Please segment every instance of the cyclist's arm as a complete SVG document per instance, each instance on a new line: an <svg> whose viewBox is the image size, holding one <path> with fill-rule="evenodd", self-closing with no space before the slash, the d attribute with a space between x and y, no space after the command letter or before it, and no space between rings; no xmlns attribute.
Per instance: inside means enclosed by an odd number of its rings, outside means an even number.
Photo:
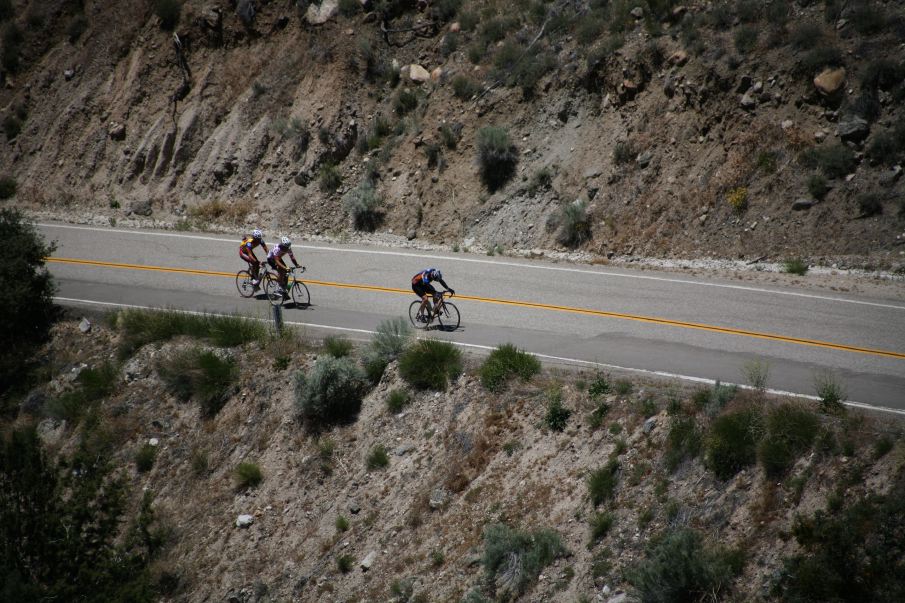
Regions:
<svg viewBox="0 0 905 603"><path fill-rule="evenodd" d="M293 263L295 267L299 267L299 265L292 251L290 251L289 254L290 258L291 258Z"/></svg>
<svg viewBox="0 0 905 603"><path fill-rule="evenodd" d="M262 241L261 244L262 247L265 254L265 255L269 253L269 250L265 242Z"/></svg>
<svg viewBox="0 0 905 603"><path fill-rule="evenodd" d="M438 279L438 282L447 290L454 292L451 287L448 286L443 279Z"/></svg>

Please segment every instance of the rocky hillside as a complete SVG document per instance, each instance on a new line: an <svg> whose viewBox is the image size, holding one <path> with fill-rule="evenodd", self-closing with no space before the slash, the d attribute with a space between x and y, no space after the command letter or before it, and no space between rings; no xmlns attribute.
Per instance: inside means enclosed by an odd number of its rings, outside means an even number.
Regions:
<svg viewBox="0 0 905 603"><path fill-rule="evenodd" d="M601 256L788 258L801 255L827 263L897 269L903 264L902 183L905 13L900 3L875 0L677 2L672 0L434 1L425 4L396 0L285 1L261 0L0 0L3 35L1 192L19 206L84 222L128 221L185 228L250 225L308 236L346 236L355 229L458 247L517 249L577 248Z"/></svg>
<svg viewBox="0 0 905 603"><path fill-rule="evenodd" d="M382 356L400 331L382 328L384 339L355 347L340 339L314 343L291 336L274 339L252 323L232 322L229 327L196 319L127 314L108 319L62 322L41 354L40 380L2 426L3 537L19 553L3 560L4 592L21 602L54 595L73 600L86 593L106 601L605 601L898 601L905 590L905 568L901 554L905 521L905 452L900 425L843 411L835 405L833 380L824 381L823 407L722 387L686 391L676 384L544 370L513 350L498 352L489 367L481 357L464 360L442 346L418 350L434 359L428 367L409 356ZM28 509L29 525L7 519L11 500ZM748 379L758 387L769 378L764 366L750 366ZM317 406L322 395L333 405Z"/></svg>

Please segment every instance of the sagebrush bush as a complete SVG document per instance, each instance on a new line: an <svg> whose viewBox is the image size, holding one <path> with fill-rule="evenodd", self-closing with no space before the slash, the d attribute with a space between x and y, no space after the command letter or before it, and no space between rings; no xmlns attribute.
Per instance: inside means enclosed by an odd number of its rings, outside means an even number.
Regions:
<svg viewBox="0 0 905 603"><path fill-rule="evenodd" d="M861 88L871 90L891 90L905 79L905 62L897 62L891 58L881 57L870 62L864 69L861 76Z"/></svg>
<svg viewBox="0 0 905 603"><path fill-rule="evenodd" d="M672 603L680 601L701 601L710 598L719 598L719 594L729 588L732 579L741 569L732 566L726 552L716 547L707 546L699 532L689 528L680 528L652 541L645 553L645 557L630 568L626 574L627 579L637 590L644 603Z"/></svg>
<svg viewBox="0 0 905 603"><path fill-rule="evenodd" d="M889 165L895 165L899 161L903 148L905 148L905 142L893 130L884 130L876 133L872 136L866 150L867 156L874 162Z"/></svg>
<svg viewBox="0 0 905 603"><path fill-rule="evenodd" d="M817 23L807 21L798 24L793 28L789 34L789 40L793 47L799 50L808 50L821 43L825 35L823 27Z"/></svg>
<svg viewBox="0 0 905 603"><path fill-rule="evenodd" d="M22 122L16 115L9 114L4 117L2 125L5 136L8 141L11 141L17 138L21 131L22 127Z"/></svg>
<svg viewBox="0 0 905 603"><path fill-rule="evenodd" d="M156 457L157 449L149 443L145 443L136 452L134 459L136 470L140 473L145 473L152 468Z"/></svg>
<svg viewBox="0 0 905 603"><path fill-rule="evenodd" d="M736 30L733 38L736 50L743 56L749 54L756 47L758 39L759 31L758 27L751 25L743 25Z"/></svg>
<svg viewBox="0 0 905 603"><path fill-rule="evenodd" d="M763 417L756 408L742 408L725 413L714 420L705 439L705 460L708 467L715 473L718 478L726 480L732 477L742 469L752 465L756 461L757 447L763 432Z"/></svg>
<svg viewBox="0 0 905 603"><path fill-rule="evenodd" d="M386 402L388 410L392 413L399 413L403 408L409 404L411 398L408 392L402 389L394 389L388 394Z"/></svg>
<svg viewBox="0 0 905 603"><path fill-rule="evenodd" d="M439 130L441 140L446 148L454 151L458 146L459 135L455 128L450 126L447 124L443 124Z"/></svg>
<svg viewBox="0 0 905 603"><path fill-rule="evenodd" d="M335 526L338 532L346 532L350 528L350 524L348 519L341 515L336 518L335 522Z"/></svg>
<svg viewBox="0 0 905 603"><path fill-rule="evenodd" d="M568 247L577 247L591 239L590 218L587 211L587 202L577 198L574 202L562 205L556 220L558 227L556 238L559 243Z"/></svg>
<svg viewBox="0 0 905 603"><path fill-rule="evenodd" d="M120 336L119 352L121 356L127 356L137 349L148 343L166 341L178 336L188 336L203 339L218 347L232 347L254 341L263 341L267 335L267 328L262 322L234 315L194 314L172 310L150 310L128 309L118 313L116 323Z"/></svg>
<svg viewBox="0 0 905 603"><path fill-rule="evenodd" d="M457 75L451 79L451 84L455 96L461 100L465 101L469 100L481 90L481 86L469 77L462 75Z"/></svg>
<svg viewBox="0 0 905 603"><path fill-rule="evenodd" d="M324 349L327 354L335 358L341 358L351 356L354 349L354 344L345 337L332 335L324 338L323 343Z"/></svg>
<svg viewBox="0 0 905 603"><path fill-rule="evenodd" d="M594 507L598 506L613 497L617 481L617 472L619 468L619 462L613 459L603 466L590 472L587 479L588 491L591 502Z"/></svg>
<svg viewBox="0 0 905 603"><path fill-rule="evenodd" d="M501 522L484 526L484 552L482 560L488 582L499 585L496 590L499 597L517 597L526 591L537 579L543 569L561 555L567 553L559 534L552 530L543 529L530 532L512 529Z"/></svg>
<svg viewBox="0 0 905 603"><path fill-rule="evenodd" d="M296 407L301 417L312 427L316 429L328 425L346 423L354 421L360 411L362 400L367 388L364 374L351 358L334 358L330 356L319 358L308 376L301 372L296 374L295 395Z"/></svg>
<svg viewBox="0 0 905 603"><path fill-rule="evenodd" d="M345 554L337 557L337 567L339 571L343 574L349 573L354 566L354 559L351 555Z"/></svg>
<svg viewBox="0 0 905 603"><path fill-rule="evenodd" d="M493 126L488 126L479 130L477 138L477 158L481 180L491 192L498 190L504 186L514 175L518 159L518 152L505 128Z"/></svg>
<svg viewBox="0 0 905 603"><path fill-rule="evenodd" d="M591 517L590 521L591 541L592 544L600 540L606 536L610 530L614 522L614 517L611 513L605 512L602 513L594 512Z"/></svg>
<svg viewBox="0 0 905 603"><path fill-rule="evenodd" d="M386 448L382 445L378 444L371 448L366 460L366 466L369 471L373 470L386 468L389 464L389 457Z"/></svg>
<svg viewBox="0 0 905 603"><path fill-rule="evenodd" d="M798 63L797 68L798 72L809 77L814 77L821 71L826 68L832 68L845 66L844 54L839 48L832 46L820 45L810 50L804 54Z"/></svg>
<svg viewBox="0 0 905 603"><path fill-rule="evenodd" d="M237 466L234 472L234 476L237 490L244 490L258 486L263 479L263 474L260 468L256 463L248 461L244 461Z"/></svg>
<svg viewBox="0 0 905 603"><path fill-rule="evenodd" d="M822 411L828 413L837 413L845 409L843 403L847 395L844 387L836 376L832 372L826 371L822 371L815 374L814 379L815 390L818 397Z"/></svg>
<svg viewBox="0 0 905 603"><path fill-rule="evenodd" d="M604 373L597 373L588 388L588 394L592 399L596 400L610 392L613 388L606 374Z"/></svg>
<svg viewBox="0 0 905 603"><path fill-rule="evenodd" d="M398 115L403 116L414 110L418 105L418 96L414 91L408 88L403 88L397 93L393 104L394 110Z"/></svg>
<svg viewBox="0 0 905 603"><path fill-rule="evenodd" d="M188 348L173 353L158 362L158 373L171 392L184 401L192 399L201 405L203 413L207 416L215 416L226 401L232 386L238 375L234 360L222 358L212 351L198 348Z"/></svg>
<svg viewBox="0 0 905 603"><path fill-rule="evenodd" d="M618 141L615 145L613 153L613 159L616 164L626 164L634 161L638 153L637 149L631 141Z"/></svg>
<svg viewBox="0 0 905 603"><path fill-rule="evenodd" d="M702 436L701 431L693 417L680 417L672 422L666 439L665 462L669 471L674 471L684 459L696 457L700 453L702 442Z"/></svg>
<svg viewBox="0 0 905 603"><path fill-rule="evenodd" d="M545 417L545 423L552 431L559 432L563 431L572 413L571 410L563 406L561 397L561 393L557 390L555 394L550 395L547 407L547 411Z"/></svg>
<svg viewBox="0 0 905 603"><path fill-rule="evenodd" d="M418 341L403 352L399 358L399 373L409 384L418 389L428 389L440 391L446 390L450 382L454 381L461 373L463 369L463 361L461 351L452 344L444 341L433 339L426 339Z"/></svg>
<svg viewBox="0 0 905 603"><path fill-rule="evenodd" d="M159 18L161 28L168 31L172 31L178 23L181 15L181 10L182 6L180 0L154 0L153 5L154 13Z"/></svg>
<svg viewBox="0 0 905 603"><path fill-rule="evenodd" d="M384 200L379 196L373 183L370 179L364 179L357 187L346 193L343 199L344 208L351 215L354 227L358 230L372 231L379 225L383 218L382 208Z"/></svg>
<svg viewBox="0 0 905 603"><path fill-rule="evenodd" d="M820 174L812 174L807 181L807 189L814 199L820 200L824 199L826 195L829 191L829 187L826 178Z"/></svg>
<svg viewBox="0 0 905 603"><path fill-rule="evenodd" d="M859 211L859 216L863 218L875 216L883 213L882 197L876 193L863 193L857 196L857 203Z"/></svg>
<svg viewBox="0 0 905 603"><path fill-rule="evenodd" d="M399 317L381 322L378 326L374 335L364 353L362 362L368 378L372 383L377 383L381 378L388 364L399 357L410 342L412 335L412 327L407 319Z"/></svg>
<svg viewBox="0 0 905 603"><path fill-rule="evenodd" d="M328 162L321 166L318 173L318 178L320 190L323 192L331 193L336 191L342 184L342 176L338 168L333 164Z"/></svg>
<svg viewBox="0 0 905 603"><path fill-rule="evenodd" d="M807 273L809 267L807 263L800 258L792 258L782 261L782 272L801 276Z"/></svg>
<svg viewBox="0 0 905 603"><path fill-rule="evenodd" d="M527 190L529 196L534 197L538 191L547 189L551 187L553 178L553 173L551 169L545 166L534 173L529 183Z"/></svg>
<svg viewBox="0 0 905 603"><path fill-rule="evenodd" d="M766 421L766 433L758 447L758 458L767 476L773 479L781 477L788 471L800 455L809 450L817 435L820 427L820 422L815 414L799 406L788 403L784 403L769 410Z"/></svg>
<svg viewBox="0 0 905 603"><path fill-rule="evenodd" d="M480 377L483 386L490 391L497 392L504 390L510 379L517 377L523 381L528 381L541 370L540 363L535 356L519 349L511 344L502 344L492 351L480 368Z"/></svg>
<svg viewBox="0 0 905 603"><path fill-rule="evenodd" d="M857 164L854 152L845 145L839 143L829 146L812 148L801 155L801 161L808 167L820 169L827 178L841 178L854 171Z"/></svg>
<svg viewBox="0 0 905 603"><path fill-rule="evenodd" d="M17 183L14 178L7 176L2 176L0 179L0 199L7 199L13 197L17 191Z"/></svg>

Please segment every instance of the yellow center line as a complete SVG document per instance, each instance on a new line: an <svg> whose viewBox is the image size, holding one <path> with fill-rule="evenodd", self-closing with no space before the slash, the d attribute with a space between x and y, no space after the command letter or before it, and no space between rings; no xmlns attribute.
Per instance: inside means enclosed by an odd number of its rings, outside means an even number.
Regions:
<svg viewBox="0 0 905 603"><path fill-rule="evenodd" d="M886 357L905 360L905 353L856 346L733 328L655 317L542 303L463 295L456 295L457 299L493 304L571 313L632 321L762 339L815 347ZM50 257L45 260L52 263L172 273L235 278L235 273L185 268L178 268L131 264L72 258ZM304 282L309 285L410 295L412 290L387 287L305 279Z"/></svg>

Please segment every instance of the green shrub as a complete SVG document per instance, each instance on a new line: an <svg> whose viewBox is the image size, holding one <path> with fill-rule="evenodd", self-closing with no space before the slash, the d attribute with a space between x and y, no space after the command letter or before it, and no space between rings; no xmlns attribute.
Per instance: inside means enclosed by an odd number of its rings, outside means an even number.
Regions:
<svg viewBox="0 0 905 603"><path fill-rule="evenodd" d="M399 358L399 371L404 380L417 389L430 389L440 391L445 390L450 382L455 380L461 373L463 369L463 361L461 351L449 342L433 339L425 339L418 341L403 352Z"/></svg>
<svg viewBox="0 0 905 603"><path fill-rule="evenodd" d="M504 390L509 380L516 377L524 381L528 381L541 370L540 362L531 354L523 351L511 344L502 344L492 351L480 368L480 377L483 386L490 391L497 392Z"/></svg>
<svg viewBox="0 0 905 603"><path fill-rule="evenodd" d="M619 468L619 463L615 460L610 460L607 464L593 471L588 475L587 482L590 499L593 506L596 507L613 497L617 481L616 474Z"/></svg>
<svg viewBox="0 0 905 603"><path fill-rule="evenodd" d="M757 26L749 25L741 25L736 31L734 35L734 42L736 50L742 55L746 55L756 48L758 40L759 30Z"/></svg>
<svg viewBox="0 0 905 603"><path fill-rule="evenodd" d="M527 191L530 197L534 197L538 191L548 189L552 186L553 174L552 170L548 167L545 166L537 171L533 174L527 189Z"/></svg>
<svg viewBox="0 0 905 603"><path fill-rule="evenodd" d="M120 335L119 351L123 358L148 343L166 341L178 336L188 336L203 339L218 347L233 347L253 341L263 341L267 334L267 328L262 322L234 315L195 314L171 310L153 310L127 309L118 314L116 322Z"/></svg>
<svg viewBox="0 0 905 603"><path fill-rule="evenodd" d="M519 25L519 20L517 16L508 15L506 16L497 16L483 22L481 25L478 36L485 46L491 44L498 42L504 39L507 33L515 28Z"/></svg>
<svg viewBox="0 0 905 603"><path fill-rule="evenodd" d="M770 371L770 365L768 361L764 360L751 360L744 364L741 371L749 386L761 393L765 392L769 381Z"/></svg>
<svg viewBox="0 0 905 603"><path fill-rule="evenodd" d="M782 272L801 276L807 273L809 268L808 263L799 258L792 258L782 261Z"/></svg>
<svg viewBox="0 0 905 603"><path fill-rule="evenodd" d="M696 457L700 452L702 441L702 433L693 417L682 417L673 421L667 436L665 456L666 465L669 471L674 471L684 459Z"/></svg>
<svg viewBox="0 0 905 603"><path fill-rule="evenodd" d="M805 166L820 169L827 178L841 178L854 171L857 164L853 151L843 144L835 144L830 146L813 148L803 153L801 159Z"/></svg>
<svg viewBox="0 0 905 603"><path fill-rule="evenodd" d="M590 428L595 430L602 426L605 418L611 407L606 402L600 402L594 410L588 415L588 424Z"/></svg>
<svg viewBox="0 0 905 603"><path fill-rule="evenodd" d="M594 401L609 393L612 388L610 381L605 373L597 373L594 380L591 383L588 388L588 394Z"/></svg>
<svg viewBox="0 0 905 603"><path fill-rule="evenodd" d="M341 358L351 356L354 349L354 344L349 340L341 336L327 336L323 341L324 349L326 353L334 358Z"/></svg>
<svg viewBox="0 0 905 603"><path fill-rule="evenodd" d="M777 600L806 602L831 601L847 602L876 601L896 601L902 599L905 576L901 550L903 518L905 514L905 480L899 471L887 493L856 499L845 506L846 499L840 498L826 510L820 510L812 517L798 517L793 524L792 532L798 544L797 553L785 559L772 593Z"/></svg>
<svg viewBox="0 0 905 603"><path fill-rule="evenodd" d="M476 41L470 45L467 50L467 56L470 62L476 65L480 64L486 53L486 45Z"/></svg>
<svg viewBox="0 0 905 603"><path fill-rule="evenodd" d="M735 4L735 12L739 19L743 23L754 23L760 20L762 15L763 2L760 0L737 0Z"/></svg>
<svg viewBox="0 0 905 603"><path fill-rule="evenodd" d="M339 571L343 574L349 573L352 569L354 565L354 559L351 555L345 554L337 557L337 567Z"/></svg>
<svg viewBox="0 0 905 603"><path fill-rule="evenodd" d="M824 29L820 24L808 21L797 24L792 30L789 35L789 40L793 47L799 50L809 50L824 40Z"/></svg>
<svg viewBox="0 0 905 603"><path fill-rule="evenodd" d="M3 120L3 129L7 140L10 141L14 140L20 134L22 127L22 121L16 116L8 113Z"/></svg>
<svg viewBox="0 0 905 603"><path fill-rule="evenodd" d="M898 161L905 144L895 132L890 130L885 130L878 132L872 136L866 151L867 155L872 161L889 165L895 165Z"/></svg>
<svg viewBox="0 0 905 603"><path fill-rule="evenodd" d="M614 388L615 393L620 396L625 396L631 393L633 386L631 381L627 379L619 379L615 381Z"/></svg>
<svg viewBox="0 0 905 603"><path fill-rule="evenodd" d="M905 79L905 62L897 62L889 58L883 57L874 60L867 64L861 76L861 85L862 89L873 90L891 90Z"/></svg>
<svg viewBox="0 0 905 603"><path fill-rule="evenodd" d="M561 432L564 430L572 411L562 405L561 395L558 391L557 394L550 396L545 417L545 422L552 431Z"/></svg>
<svg viewBox="0 0 905 603"><path fill-rule="evenodd" d="M718 478L725 480L731 478L742 469L753 464L756 460L757 446L762 433L762 415L754 408L743 408L721 415L715 419L705 439L705 462Z"/></svg>
<svg viewBox="0 0 905 603"><path fill-rule="evenodd" d="M377 383L381 378L388 364L399 357L408 345L412 335L412 329L407 319L399 317L381 322L377 327L376 332L363 355L363 363L368 379L373 383Z"/></svg>
<svg viewBox="0 0 905 603"><path fill-rule="evenodd" d="M371 448L366 460L366 466L369 471L386 468L389 464L389 457L386 448L382 445L378 444Z"/></svg>
<svg viewBox="0 0 905 603"><path fill-rule="evenodd" d="M444 123L439 130L441 140L446 148L451 150L455 150L457 146L459 137L455 129Z"/></svg>
<svg viewBox="0 0 905 603"><path fill-rule="evenodd" d="M614 148L613 155L613 159L616 164L625 164L634 162L638 152L634 145L631 141L618 141Z"/></svg>
<svg viewBox="0 0 905 603"><path fill-rule="evenodd" d="M338 5L339 13L345 17L351 17L358 13L363 8L359 0L339 0Z"/></svg>
<svg viewBox="0 0 905 603"><path fill-rule="evenodd" d="M225 403L233 382L236 380L238 371L233 359L222 359L214 352L197 348L182 349L169 355L158 363L158 371L162 380L175 395L183 400L193 399L201 405L203 413L208 416L215 416Z"/></svg>
<svg viewBox="0 0 905 603"><path fill-rule="evenodd" d="M728 204L730 205L734 213L741 214L748 208L749 202L749 198L748 189L745 187L738 187L728 192L726 199Z"/></svg>
<svg viewBox="0 0 905 603"><path fill-rule="evenodd" d="M37 352L37 348L48 339L51 326L58 315L58 310L53 304L54 282L45 268L45 258L51 256L55 249L54 245L45 243L35 228L16 210L0 209L0 236L15 252L0 264L0 275L10 284L0 290L0 301L4 310L0 316L0 332L9 334L0 352L0 401L12 386L24 386L27 380L22 378ZM0 193L3 193L4 183L0 180Z"/></svg>
<svg viewBox="0 0 905 603"><path fill-rule="evenodd" d="M777 168L777 164L779 157L779 153L775 151L761 151L757 154L756 161L756 165L760 171L766 174L772 174L776 172Z"/></svg>
<svg viewBox="0 0 905 603"><path fill-rule="evenodd" d="M156 457L157 449L149 443L145 443L137 451L134 458L136 469L139 473L145 473L152 468Z"/></svg>
<svg viewBox="0 0 905 603"><path fill-rule="evenodd" d="M255 462L243 461L236 468L234 474L237 490L244 490L258 486L263 479L263 474L260 468Z"/></svg>
<svg viewBox="0 0 905 603"><path fill-rule="evenodd" d="M873 455L874 459L879 460L891 451L895 445L895 441L888 435L883 435L873 443Z"/></svg>
<svg viewBox="0 0 905 603"><path fill-rule="evenodd" d="M518 159L518 152L505 128L490 126L479 130L477 140L477 157L481 179L491 192L498 190L504 186L514 175Z"/></svg>
<svg viewBox="0 0 905 603"><path fill-rule="evenodd" d="M844 56L841 50L833 46L820 45L807 52L799 61L797 67L797 71L801 74L811 77L816 75L825 68L840 67L845 66Z"/></svg>
<svg viewBox="0 0 905 603"><path fill-rule="evenodd" d="M439 165L442 157L440 146L434 143L429 143L424 146L424 152L427 159L427 164L429 168L434 168Z"/></svg>
<svg viewBox="0 0 905 603"><path fill-rule="evenodd" d="M410 395L406 390L398 389L394 389L389 394L386 402L388 410L392 413L399 413L406 406L410 403Z"/></svg>
<svg viewBox="0 0 905 603"><path fill-rule="evenodd" d="M558 228L556 238L558 243L567 247L577 247L591 239L590 218L587 211L587 202L577 198L574 202L562 205L556 221Z"/></svg>
<svg viewBox="0 0 905 603"><path fill-rule="evenodd" d="M877 34L882 31L886 22L886 16L882 8L867 1L855 2L849 17L850 21L857 32L863 35Z"/></svg>
<svg viewBox="0 0 905 603"><path fill-rule="evenodd" d="M336 518L335 525L338 532L346 532L350 527L349 520L345 517L340 515Z"/></svg>
<svg viewBox="0 0 905 603"><path fill-rule="evenodd" d="M370 179L365 179L358 186L347 193L343 199L344 208L351 215L354 227L358 230L372 231L381 223L383 216L381 209L383 205L383 200L377 192L373 183Z"/></svg>
<svg viewBox="0 0 905 603"><path fill-rule="evenodd" d="M820 423L816 415L796 405L785 403L770 409L766 422L766 433L758 448L758 457L768 477L772 479L782 477L794 463L798 456L810 449L819 431Z"/></svg>
<svg viewBox="0 0 905 603"><path fill-rule="evenodd" d="M451 81L454 95L461 100L465 101L469 100L474 96L480 92L481 88L480 84L468 77L463 75L456 75Z"/></svg>
<svg viewBox="0 0 905 603"><path fill-rule="evenodd" d="M644 603L668 603L680 601L700 601L711 597L717 600L721 592L727 590L733 577L737 573L730 564L724 551L718 548L705 545L701 534L689 528L683 528L668 533L652 541L646 550L644 559L633 565L626 574L627 579L635 587Z"/></svg>
<svg viewBox="0 0 905 603"><path fill-rule="evenodd" d="M859 216L863 218L870 217L877 215L882 214L883 210L882 200L879 194L875 193L863 193L857 196L857 201L859 212Z"/></svg>
<svg viewBox="0 0 905 603"><path fill-rule="evenodd" d="M17 191L17 183L14 178L7 176L2 176L0 179L0 199L7 199L13 197Z"/></svg>
<svg viewBox="0 0 905 603"><path fill-rule="evenodd" d="M192 470L194 474L200 476L206 474L209 469L209 459L207 454L202 450L197 448L191 452L191 459L190 461Z"/></svg>
<svg viewBox="0 0 905 603"><path fill-rule="evenodd" d="M20 62L20 54L22 45L24 41L24 36L21 30L15 22L11 21L4 26L2 37L3 43L0 52L0 65L8 72L13 73L17 73L21 67Z"/></svg>
<svg viewBox="0 0 905 603"><path fill-rule="evenodd" d="M559 556L567 553L559 535L553 530L538 530L529 532L512 529L504 524L498 523L484 526L484 552L482 561L487 579L491 584L497 584L496 592L499 597L504 597L508 594L517 597L522 594L536 581L542 570Z"/></svg>
<svg viewBox="0 0 905 603"><path fill-rule="evenodd" d="M820 402L821 410L826 413L832 414L841 412L844 408L843 402L847 395L843 386L834 374L828 371L823 371L815 374L814 379L815 390Z"/></svg>
<svg viewBox="0 0 905 603"><path fill-rule="evenodd" d="M308 376L301 372L296 374L295 397L296 407L301 417L312 427L316 429L327 425L347 423L354 421L360 411L362 400L366 390L365 376L360 368L349 358L335 358L328 356L319 358Z"/></svg>
<svg viewBox="0 0 905 603"><path fill-rule="evenodd" d="M154 0L153 7L155 15L159 18L161 28L168 31L174 30L179 21L181 13L181 2L178 0Z"/></svg>
<svg viewBox="0 0 905 603"><path fill-rule="evenodd" d="M418 105L418 96L413 90L406 88L402 88L397 94L394 101L394 110L398 115L402 116L407 114L414 110Z"/></svg>
<svg viewBox="0 0 905 603"><path fill-rule="evenodd" d="M15 10L12 3L12 0L0 0L0 22L8 20L15 16Z"/></svg>
<svg viewBox="0 0 905 603"><path fill-rule="evenodd" d="M595 543L605 537L611 528L614 522L614 516L610 513L605 512L601 513L596 512L592 514L590 521L591 535L591 544Z"/></svg>
<svg viewBox="0 0 905 603"><path fill-rule="evenodd" d="M325 163L319 170L319 174L318 176L320 189L322 192L329 193L335 192L342 184L342 176L338 168L333 163Z"/></svg>
<svg viewBox="0 0 905 603"><path fill-rule="evenodd" d="M84 15L80 14L74 17L67 27L66 32L69 43L74 44L79 40L88 27L88 22Z"/></svg>
<svg viewBox="0 0 905 603"><path fill-rule="evenodd" d="M824 199L829 190L826 178L820 174L814 174L809 177L807 184L808 190L812 197L818 200Z"/></svg>

